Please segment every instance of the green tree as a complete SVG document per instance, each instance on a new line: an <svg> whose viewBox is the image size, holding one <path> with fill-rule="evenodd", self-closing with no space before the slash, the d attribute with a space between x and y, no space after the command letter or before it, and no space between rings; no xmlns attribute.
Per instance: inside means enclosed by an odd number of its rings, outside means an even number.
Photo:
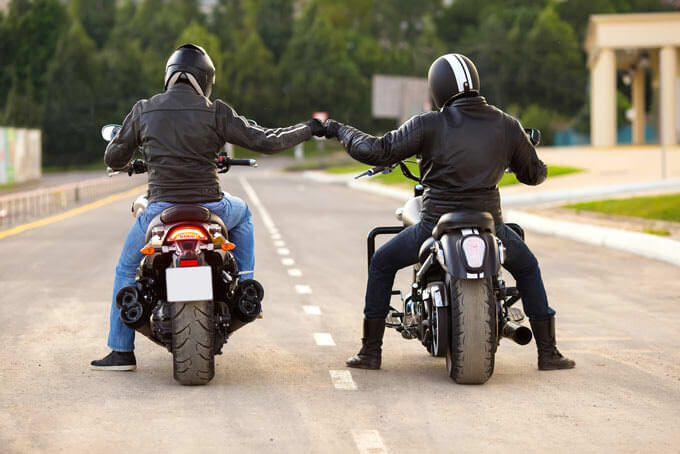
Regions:
<svg viewBox="0 0 680 454"><path fill-rule="evenodd" d="M5 100L4 123L19 126L36 126L40 124L42 107L46 94L45 90L47 81L45 69L54 57L56 44L68 24L68 18L65 8L56 0L14 0L10 3L9 12L2 26L3 43L0 48L3 63L0 67L0 80L5 81L0 86L0 100Z"/></svg>
<svg viewBox="0 0 680 454"><path fill-rule="evenodd" d="M293 2L290 0L260 0L254 12L257 19L256 23L257 31L265 45L269 48L273 55L275 62L278 62L281 57L292 34L293 28Z"/></svg>
<svg viewBox="0 0 680 454"><path fill-rule="evenodd" d="M80 21L88 35L93 39L96 44L97 48L102 48L108 37L110 32L113 27L115 22L116 2L108 0L71 0L71 6L72 14Z"/></svg>
<svg viewBox="0 0 680 454"><path fill-rule="evenodd" d="M350 59L342 32L336 30L324 14L319 13L319 1L311 1L296 24L292 37L281 61L282 79L289 120L301 120L311 115L313 111L319 110L328 111L335 118L341 121L352 120L353 124L368 124L370 111L369 81L362 76L355 63Z"/></svg>
<svg viewBox="0 0 680 454"><path fill-rule="evenodd" d="M557 107L563 115L570 116L576 114L585 101L586 87L586 76L580 46L572 27L561 19L550 5L542 11L526 35L523 52L525 62L519 69L523 75L524 84L520 93L524 94L523 104L527 105L534 102L553 108Z"/></svg>
<svg viewBox="0 0 680 454"><path fill-rule="evenodd" d="M96 54L96 46L79 22L74 21L70 29L59 42L55 57L47 71L49 84L47 88L49 93L45 109L44 126L44 155L43 162L47 165L57 165L61 166L88 163L100 158L103 144L99 135L99 128L104 121L98 108L98 95L101 91L99 77L102 73L102 66Z"/></svg>

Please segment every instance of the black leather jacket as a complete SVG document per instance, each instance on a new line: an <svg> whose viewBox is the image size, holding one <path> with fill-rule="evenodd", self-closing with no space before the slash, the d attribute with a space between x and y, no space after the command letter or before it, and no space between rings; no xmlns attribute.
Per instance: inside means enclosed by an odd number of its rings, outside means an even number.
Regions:
<svg viewBox="0 0 680 454"><path fill-rule="evenodd" d="M423 219L435 223L442 214L462 208L490 212L497 223L502 222L499 191L497 185L508 166L516 175L520 182L530 185L536 185L544 181L547 175L547 168L538 156L519 122L499 109L488 104L484 97L461 98L440 111L421 114L413 117L396 130L390 132L379 138L372 136L346 125L339 128L338 137L351 156L358 161L375 166L387 166L414 155L418 155L422 183L425 187L423 202Z"/></svg>
<svg viewBox="0 0 680 454"><path fill-rule="evenodd" d="M105 163L114 169L126 168L137 148L141 147L149 169L149 202L160 201L183 203L199 203L219 200L222 196L216 166L216 155L227 142L263 153L274 153L282 151L311 138L311 128L303 124L277 129L265 129L239 115L230 106L219 100L212 102L207 98L199 95L187 84L178 84L148 100L139 100L125 119L118 134L107 146L105 154Z"/></svg>

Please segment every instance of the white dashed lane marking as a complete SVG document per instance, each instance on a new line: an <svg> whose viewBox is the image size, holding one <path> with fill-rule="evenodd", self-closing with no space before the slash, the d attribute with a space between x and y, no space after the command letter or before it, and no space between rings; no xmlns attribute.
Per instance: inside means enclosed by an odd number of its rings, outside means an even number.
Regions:
<svg viewBox="0 0 680 454"><path fill-rule="evenodd" d="M336 345L330 333L314 333L314 338L317 345L322 346L334 346Z"/></svg>
<svg viewBox="0 0 680 454"><path fill-rule="evenodd" d="M244 177L239 177L239 181L250 199L253 205L258 209L261 218L267 229L269 230L270 234L274 234L279 233L269 213L263 205L260 200L258 196L252 187Z"/></svg>
<svg viewBox="0 0 680 454"><path fill-rule="evenodd" d="M321 315L321 310L319 306L309 305L304 305L303 308L304 312L309 315Z"/></svg>
<svg viewBox="0 0 680 454"><path fill-rule="evenodd" d="M290 252L289 249L285 248L278 248L277 251L279 255L289 255Z"/></svg>
<svg viewBox="0 0 680 454"><path fill-rule="evenodd" d="M301 277L302 275L302 273L300 269L299 269L291 268L293 269L288 269L288 272L289 276L296 277Z"/></svg>
<svg viewBox="0 0 680 454"><path fill-rule="evenodd" d="M384 454L388 452L384 445L378 430L354 430L352 434L354 441L360 454Z"/></svg>
<svg viewBox="0 0 680 454"><path fill-rule="evenodd" d="M301 285L299 284L295 286L296 292L299 294L311 294L312 292L311 287L307 285Z"/></svg>
<svg viewBox="0 0 680 454"><path fill-rule="evenodd" d="M279 240L281 239L281 235L278 233L275 233L271 234L272 241L273 240Z"/></svg>
<svg viewBox="0 0 680 454"><path fill-rule="evenodd" d="M282 240L276 240L273 242L275 247L285 247L286 245L284 241Z"/></svg>
<svg viewBox="0 0 680 454"><path fill-rule="evenodd" d="M295 263L294 259L290 258L282 258L282 260L281 261L284 266L291 266L295 264Z"/></svg>
<svg viewBox="0 0 680 454"><path fill-rule="evenodd" d="M357 390L357 386L352 377L350 371L344 370L329 370L329 371L333 384L336 389L345 390Z"/></svg>

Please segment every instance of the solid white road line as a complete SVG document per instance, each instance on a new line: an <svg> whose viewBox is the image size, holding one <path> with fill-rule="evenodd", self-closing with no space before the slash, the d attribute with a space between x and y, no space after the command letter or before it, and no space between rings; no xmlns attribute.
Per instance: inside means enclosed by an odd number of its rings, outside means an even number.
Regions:
<svg viewBox="0 0 680 454"><path fill-rule="evenodd" d="M290 252L289 249L285 248L278 248L277 251L279 255L289 255Z"/></svg>
<svg viewBox="0 0 680 454"><path fill-rule="evenodd" d="M319 306L311 305L304 305L303 308L304 312L308 315L321 315L321 310Z"/></svg>
<svg viewBox="0 0 680 454"><path fill-rule="evenodd" d="M289 276L296 277L301 277L302 275L302 273L300 269L299 269L293 268L295 269L288 269L288 272Z"/></svg>
<svg viewBox="0 0 680 454"><path fill-rule="evenodd" d="M354 441L360 454L384 454L388 452L384 445L379 433L377 430L354 430L352 434Z"/></svg>
<svg viewBox="0 0 680 454"><path fill-rule="evenodd" d="M295 264L295 263L294 259L286 257L287 258L282 258L281 263L286 266L291 266Z"/></svg>
<svg viewBox="0 0 680 454"><path fill-rule="evenodd" d="M317 345L322 346L334 346L336 345L330 333L314 333L314 338Z"/></svg>
<svg viewBox="0 0 680 454"><path fill-rule="evenodd" d="M239 181L243 187L246 193L254 206L258 209L261 218L263 222L271 234L279 233L270 215L266 209L261 202L258 196L252 187L248 182L245 177L239 177Z"/></svg>
<svg viewBox="0 0 680 454"><path fill-rule="evenodd" d="M296 286L295 284L295 289L298 294L311 294L312 292L311 287L307 285L303 285L297 284Z"/></svg>
<svg viewBox="0 0 680 454"><path fill-rule="evenodd" d="M352 377L350 371L344 370L329 370L330 376L335 388L342 390L357 390L357 386Z"/></svg>

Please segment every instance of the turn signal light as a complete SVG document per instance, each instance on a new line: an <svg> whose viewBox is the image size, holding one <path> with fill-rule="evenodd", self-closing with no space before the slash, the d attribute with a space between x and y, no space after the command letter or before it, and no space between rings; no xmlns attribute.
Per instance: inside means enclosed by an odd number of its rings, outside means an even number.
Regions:
<svg viewBox="0 0 680 454"><path fill-rule="evenodd" d="M235 244L229 242L225 242L221 244L221 249L225 251L230 251L234 249L236 247Z"/></svg>
<svg viewBox="0 0 680 454"><path fill-rule="evenodd" d="M145 255L151 255L155 253L155 248L151 246L146 246L140 250L141 253Z"/></svg>

